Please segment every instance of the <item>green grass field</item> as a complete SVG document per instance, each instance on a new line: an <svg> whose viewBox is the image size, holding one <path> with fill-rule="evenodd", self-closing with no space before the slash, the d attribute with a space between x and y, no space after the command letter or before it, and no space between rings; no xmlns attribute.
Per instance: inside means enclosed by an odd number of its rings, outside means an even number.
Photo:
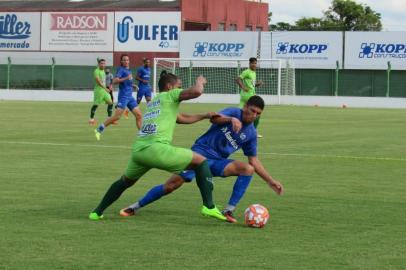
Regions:
<svg viewBox="0 0 406 270"><path fill-rule="evenodd" d="M259 269L406 269L406 110L347 109L279 106L267 107L261 120L260 131L265 137L259 141L259 157L273 176L285 185L285 196L279 197L256 175L236 213L241 224L230 224L203 217L199 214L201 199L195 183L186 185L173 194L145 208L136 217L122 218L117 214L121 208L135 201L153 186L166 180L169 174L155 170L151 171L105 212L105 220L96 223L87 219L88 213L95 207L110 184L122 174L130 155L130 148L136 134L135 121L122 119L119 125L107 129L99 143L95 141L92 127L87 126L90 104L76 103L0 101L0 113L3 117L0 135L0 269ZM271 208L271 220L264 229L251 229L242 225L244 208L253 203L260 203ZM190 147L196 137L208 128L208 121L193 125L176 127L174 145ZM217 178L215 185L216 204L223 205L227 203L235 178L223 179ZM222 109L223 105L202 105L182 104L182 112L200 112ZM97 119L104 119L106 112L104 106L97 111ZM236 154L233 158L245 160L243 154Z"/></svg>

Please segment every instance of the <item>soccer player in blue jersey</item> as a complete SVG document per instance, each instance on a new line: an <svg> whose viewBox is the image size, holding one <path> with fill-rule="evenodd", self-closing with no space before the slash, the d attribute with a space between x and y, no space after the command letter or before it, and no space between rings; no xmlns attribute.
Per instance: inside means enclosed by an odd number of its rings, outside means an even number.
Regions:
<svg viewBox="0 0 406 270"><path fill-rule="evenodd" d="M142 124L142 115L141 111L138 107L138 104L132 95L133 89L133 80L132 73L129 67L130 63L128 54L123 54L120 59L121 65L118 69L114 79L113 78L113 83L119 83L119 87L118 100L115 112L113 116L105 120L95 131L96 140L100 140L101 134L104 130L108 126L119 120L126 107L132 112L135 117L138 129L140 129Z"/></svg>
<svg viewBox="0 0 406 270"><path fill-rule="evenodd" d="M207 132L197 139L191 149L207 158L212 175L220 177L238 176L233 188L232 194L227 205L223 210L223 214L230 223L238 222L232 214L238 203L243 196L252 178L254 171L280 196L283 192L283 188L282 184L271 177L257 157L257 132L253 124L255 120L262 112L264 108L264 102L262 98L258 96L252 96L247 102L242 109L238 108L228 108L219 112L219 116L211 119L213 124ZM135 214L137 210L172 192L181 186L185 182L190 182L195 176L194 172L189 170L171 176L166 183L154 187L140 200L134 204L120 211L120 215L125 216L130 216ZM244 154L248 159L248 164L240 161L229 159L230 155L242 148Z"/></svg>
<svg viewBox="0 0 406 270"><path fill-rule="evenodd" d="M144 96L148 104L151 100L151 97L152 93L150 85L149 85L151 69L150 71L150 60L147 58L143 58L143 63L144 65L137 70L137 73L136 80L139 81L138 88L137 98L137 102L139 105L141 101Z"/></svg>

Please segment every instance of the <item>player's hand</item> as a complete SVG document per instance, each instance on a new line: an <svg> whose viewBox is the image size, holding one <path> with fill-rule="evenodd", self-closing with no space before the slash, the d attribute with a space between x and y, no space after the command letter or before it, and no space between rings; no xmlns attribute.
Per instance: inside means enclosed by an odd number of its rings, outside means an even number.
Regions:
<svg viewBox="0 0 406 270"><path fill-rule="evenodd" d="M128 80L132 80L133 78L131 72L127 77L126 79Z"/></svg>
<svg viewBox="0 0 406 270"><path fill-rule="evenodd" d="M236 118L232 117L231 120L232 128L235 133L239 133L240 129L241 131L242 125L242 124L240 120Z"/></svg>
<svg viewBox="0 0 406 270"><path fill-rule="evenodd" d="M196 80L196 84L199 85L205 85L207 82L206 78L203 76L201 75L197 77Z"/></svg>
<svg viewBox="0 0 406 270"><path fill-rule="evenodd" d="M256 83L256 87L262 86L264 84L263 81L257 81Z"/></svg>
<svg viewBox="0 0 406 270"><path fill-rule="evenodd" d="M208 112L205 117L205 119L213 119L219 117L221 117L221 115L216 112Z"/></svg>
<svg viewBox="0 0 406 270"><path fill-rule="evenodd" d="M282 195L284 191L284 187L283 186L279 181L274 180L270 182L268 182L268 184L278 195Z"/></svg>

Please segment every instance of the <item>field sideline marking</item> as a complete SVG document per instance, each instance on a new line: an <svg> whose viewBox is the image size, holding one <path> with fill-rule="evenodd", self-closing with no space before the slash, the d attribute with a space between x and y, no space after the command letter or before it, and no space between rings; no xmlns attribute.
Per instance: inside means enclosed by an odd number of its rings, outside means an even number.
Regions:
<svg viewBox="0 0 406 270"><path fill-rule="evenodd" d="M335 155L324 155L310 154L288 153L264 152L258 152L258 154L263 155L289 156L305 157L324 158L334 158L345 159L368 160L372 160L395 161L406 161L406 158L400 158L378 157L372 157L364 156L366 157L357 156ZM0 139L0 144L11 144L34 145L57 146L68 146L83 147L106 148L126 149L128 150L132 148L128 146L116 145L112 145L90 144L79 144L61 143L39 142L10 141L1 141ZM235 154L243 155L239 152Z"/></svg>

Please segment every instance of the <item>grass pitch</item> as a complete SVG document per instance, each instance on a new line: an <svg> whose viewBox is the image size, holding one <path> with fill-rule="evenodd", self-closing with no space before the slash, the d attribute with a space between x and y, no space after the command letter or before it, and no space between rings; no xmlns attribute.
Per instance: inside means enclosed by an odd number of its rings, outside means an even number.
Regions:
<svg viewBox="0 0 406 270"><path fill-rule="evenodd" d="M272 175L284 184L286 191L285 196L279 197L256 175L253 180L236 213L241 224L230 224L202 217L199 213L201 199L195 183L187 184L173 194L143 209L136 217L124 218L117 215L120 209L135 201L153 186L167 179L168 173L152 170L105 212L105 221L93 222L87 219L88 213L96 206L110 184L122 174L130 155L130 147L136 135L135 121L122 119L118 126L108 127L100 142L95 141L93 129L86 125L91 104L77 103L0 101L0 113L3 117L0 135L0 269L258 269L405 269L406 263L406 135L406 110L347 109L273 106L265 109L260 125L259 157ZM265 229L251 229L242 225L244 209L251 203L260 203L270 208L271 218ZM194 140L208 128L208 121L188 126L176 126L174 145L190 147ZM215 202L221 206L227 203L235 178L217 179L215 183ZM203 105L181 104L181 112L201 112L222 109L224 105ZM95 115L100 122L106 116L105 107L101 106ZM232 158L246 160L242 154L236 154Z"/></svg>

